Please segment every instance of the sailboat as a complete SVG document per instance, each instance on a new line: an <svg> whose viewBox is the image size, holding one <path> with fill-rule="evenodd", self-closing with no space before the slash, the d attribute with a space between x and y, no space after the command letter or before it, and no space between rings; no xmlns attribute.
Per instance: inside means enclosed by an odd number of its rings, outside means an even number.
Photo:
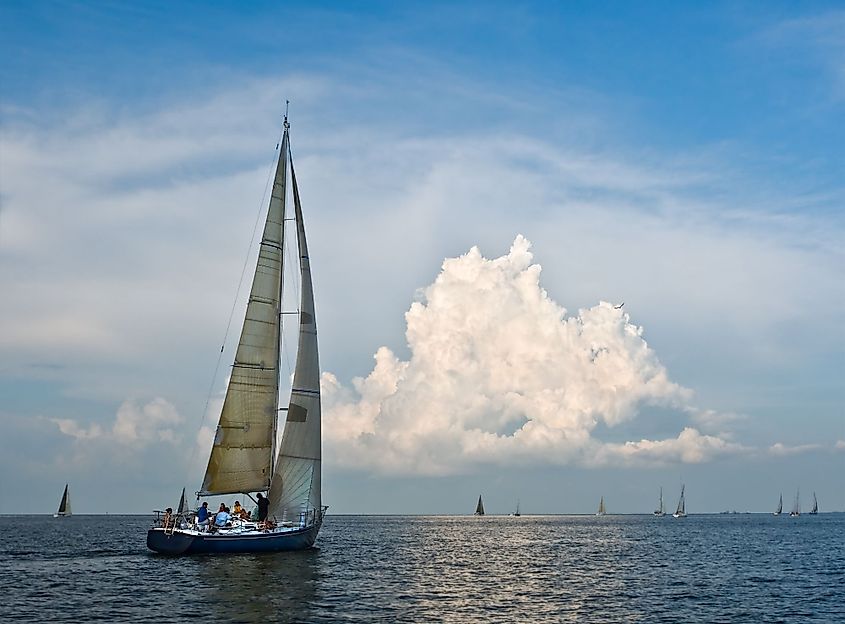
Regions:
<svg viewBox="0 0 845 624"><path fill-rule="evenodd" d="M793 507L790 513L790 517L797 517L801 515L800 508L800 488L796 493L794 501Z"/></svg>
<svg viewBox="0 0 845 624"><path fill-rule="evenodd" d="M662 517L665 516L664 504L663 500L662 487L660 487L659 504L658 508L653 513L654 516Z"/></svg>
<svg viewBox="0 0 845 624"><path fill-rule="evenodd" d="M810 512L808 513L811 515L817 515L818 513L818 504L815 491L814 493L813 491L813 506Z"/></svg>
<svg viewBox="0 0 845 624"><path fill-rule="evenodd" d="M54 518L72 516L70 497L69 496L68 484L66 484L57 512L53 516Z"/></svg>
<svg viewBox="0 0 845 624"><path fill-rule="evenodd" d="M474 515L479 516L485 515L484 507L483 504L482 497L480 494L479 496L476 508Z"/></svg>
<svg viewBox="0 0 845 624"><path fill-rule="evenodd" d="M782 514L783 504L782 497L782 493L781 493L776 511L772 513L774 516L778 516Z"/></svg>
<svg viewBox="0 0 845 624"><path fill-rule="evenodd" d="M520 509L520 503L519 498L516 505L515 513L510 514L515 517L519 517L521 516Z"/></svg>
<svg viewBox="0 0 845 624"><path fill-rule="evenodd" d="M682 484L681 492L677 507L675 512L673 515L674 518L679 518L687 516L685 509L685 485Z"/></svg>
<svg viewBox="0 0 845 624"><path fill-rule="evenodd" d="M197 498L234 494L252 498L251 492L267 498L267 517L260 522L235 519L208 530L189 516L186 529L178 522L153 527L147 533L147 545L151 550L168 554L283 551L308 548L314 544L328 508L321 505L321 427L320 374L312 281L300 197L294 170L289 136L290 124L285 113L282 138L270 200L242 330L205 475ZM287 313L282 311L284 262L289 245L285 232L285 221L294 221L299 275L298 346L290 396L286 407L279 407L282 319ZM293 217L286 217L288 184L292 187ZM277 444L277 428L284 426L281 442ZM284 423L280 422L280 413L285 415Z"/></svg>
<svg viewBox="0 0 845 624"><path fill-rule="evenodd" d="M177 508L177 515L184 515L188 510L186 498L186 489L183 487L180 498Z"/></svg>
<svg viewBox="0 0 845 624"><path fill-rule="evenodd" d="M606 511L604 503L603 496L602 496L600 500L600 502L597 513L594 515L598 516L602 516L606 515Z"/></svg>

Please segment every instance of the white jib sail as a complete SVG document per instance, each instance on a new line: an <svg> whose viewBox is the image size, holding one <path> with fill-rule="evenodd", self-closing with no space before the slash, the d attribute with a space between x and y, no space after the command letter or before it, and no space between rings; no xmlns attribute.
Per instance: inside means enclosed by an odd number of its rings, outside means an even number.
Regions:
<svg viewBox="0 0 845 624"><path fill-rule="evenodd" d="M286 131L283 140L245 318L225 399L202 487L202 494L217 494L268 490L271 478L272 457L278 405L280 328L284 235L284 223L288 142Z"/></svg>
<svg viewBox="0 0 845 624"><path fill-rule="evenodd" d="M301 292L298 347L294 375L286 421L269 493L270 514L280 520L295 522L302 520L309 524L314 521L321 508L321 420L320 379L317 333L311 272L298 188L291 158L291 171L301 278Z"/></svg>

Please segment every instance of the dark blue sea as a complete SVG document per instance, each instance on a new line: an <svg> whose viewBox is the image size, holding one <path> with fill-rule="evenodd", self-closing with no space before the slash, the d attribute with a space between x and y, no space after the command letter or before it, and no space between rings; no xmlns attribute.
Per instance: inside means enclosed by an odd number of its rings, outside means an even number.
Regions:
<svg viewBox="0 0 845 624"><path fill-rule="evenodd" d="M314 550L296 553L167 558L147 551L144 538L151 518L134 516L74 516L63 520L42 516L0 516L0 615L19 621L78 622L104 620L123 622L218 621L245 622L810 622L845 622L845 513L794 518L757 514L694 516L683 519L625 516L422 517L328 516Z"/></svg>

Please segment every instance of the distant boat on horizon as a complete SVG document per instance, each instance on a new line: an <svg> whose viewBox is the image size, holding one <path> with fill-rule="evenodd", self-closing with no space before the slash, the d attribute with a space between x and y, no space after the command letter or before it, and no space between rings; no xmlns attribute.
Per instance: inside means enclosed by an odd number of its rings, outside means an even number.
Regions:
<svg viewBox="0 0 845 624"><path fill-rule="evenodd" d="M782 493L781 493L776 511L772 513L774 516L778 516L782 514L783 504L782 497Z"/></svg>
<svg viewBox="0 0 845 624"><path fill-rule="evenodd" d="M796 494L792 510L789 515L792 517L797 517L801 515L800 508L800 487L796 493Z"/></svg>
<svg viewBox="0 0 845 624"><path fill-rule="evenodd" d="M516 505L516 507L515 512L509 515L516 517L520 517L521 516L520 509L520 503L519 498Z"/></svg>
<svg viewBox="0 0 845 624"><path fill-rule="evenodd" d="M476 508L474 515L478 516L482 516L485 515L485 512L483 504L482 496L480 494L479 496Z"/></svg>
<svg viewBox="0 0 845 624"><path fill-rule="evenodd" d="M810 512L808 513L811 515L817 515L818 513L818 504L815 491L814 493L813 491L813 506Z"/></svg>
<svg viewBox="0 0 845 624"><path fill-rule="evenodd" d="M653 513L654 516L661 517L665 516L664 504L663 500L662 485L660 488L659 500L659 504L658 508Z"/></svg>
<svg viewBox="0 0 845 624"><path fill-rule="evenodd" d="M66 484L60 503L58 510L53 516L54 518L71 516L72 515L68 484Z"/></svg>
<svg viewBox="0 0 845 624"><path fill-rule="evenodd" d="M606 515L606 511L604 501L602 496L600 500L600 502L598 510L596 514L594 515L598 516L602 516Z"/></svg>
<svg viewBox="0 0 845 624"><path fill-rule="evenodd" d="M682 484L681 492L676 511L673 515L674 518L680 518L688 516L685 510L685 486L686 485Z"/></svg>

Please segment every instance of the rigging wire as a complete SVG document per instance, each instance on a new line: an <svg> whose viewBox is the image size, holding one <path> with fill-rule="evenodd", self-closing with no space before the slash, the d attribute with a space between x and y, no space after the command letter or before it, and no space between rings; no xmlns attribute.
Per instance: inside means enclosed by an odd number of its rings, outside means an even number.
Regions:
<svg viewBox="0 0 845 624"><path fill-rule="evenodd" d="M207 394L198 431L204 424L216 381L235 311L251 256L258 227L261 221L261 216L264 212L264 208L269 188L277 166L279 148L282 142L283 130L274 150L274 155L268 173L252 233L251 239L243 265L235 295L226 326L223 339ZM193 444L188 466L192 466L197 450L197 443Z"/></svg>

